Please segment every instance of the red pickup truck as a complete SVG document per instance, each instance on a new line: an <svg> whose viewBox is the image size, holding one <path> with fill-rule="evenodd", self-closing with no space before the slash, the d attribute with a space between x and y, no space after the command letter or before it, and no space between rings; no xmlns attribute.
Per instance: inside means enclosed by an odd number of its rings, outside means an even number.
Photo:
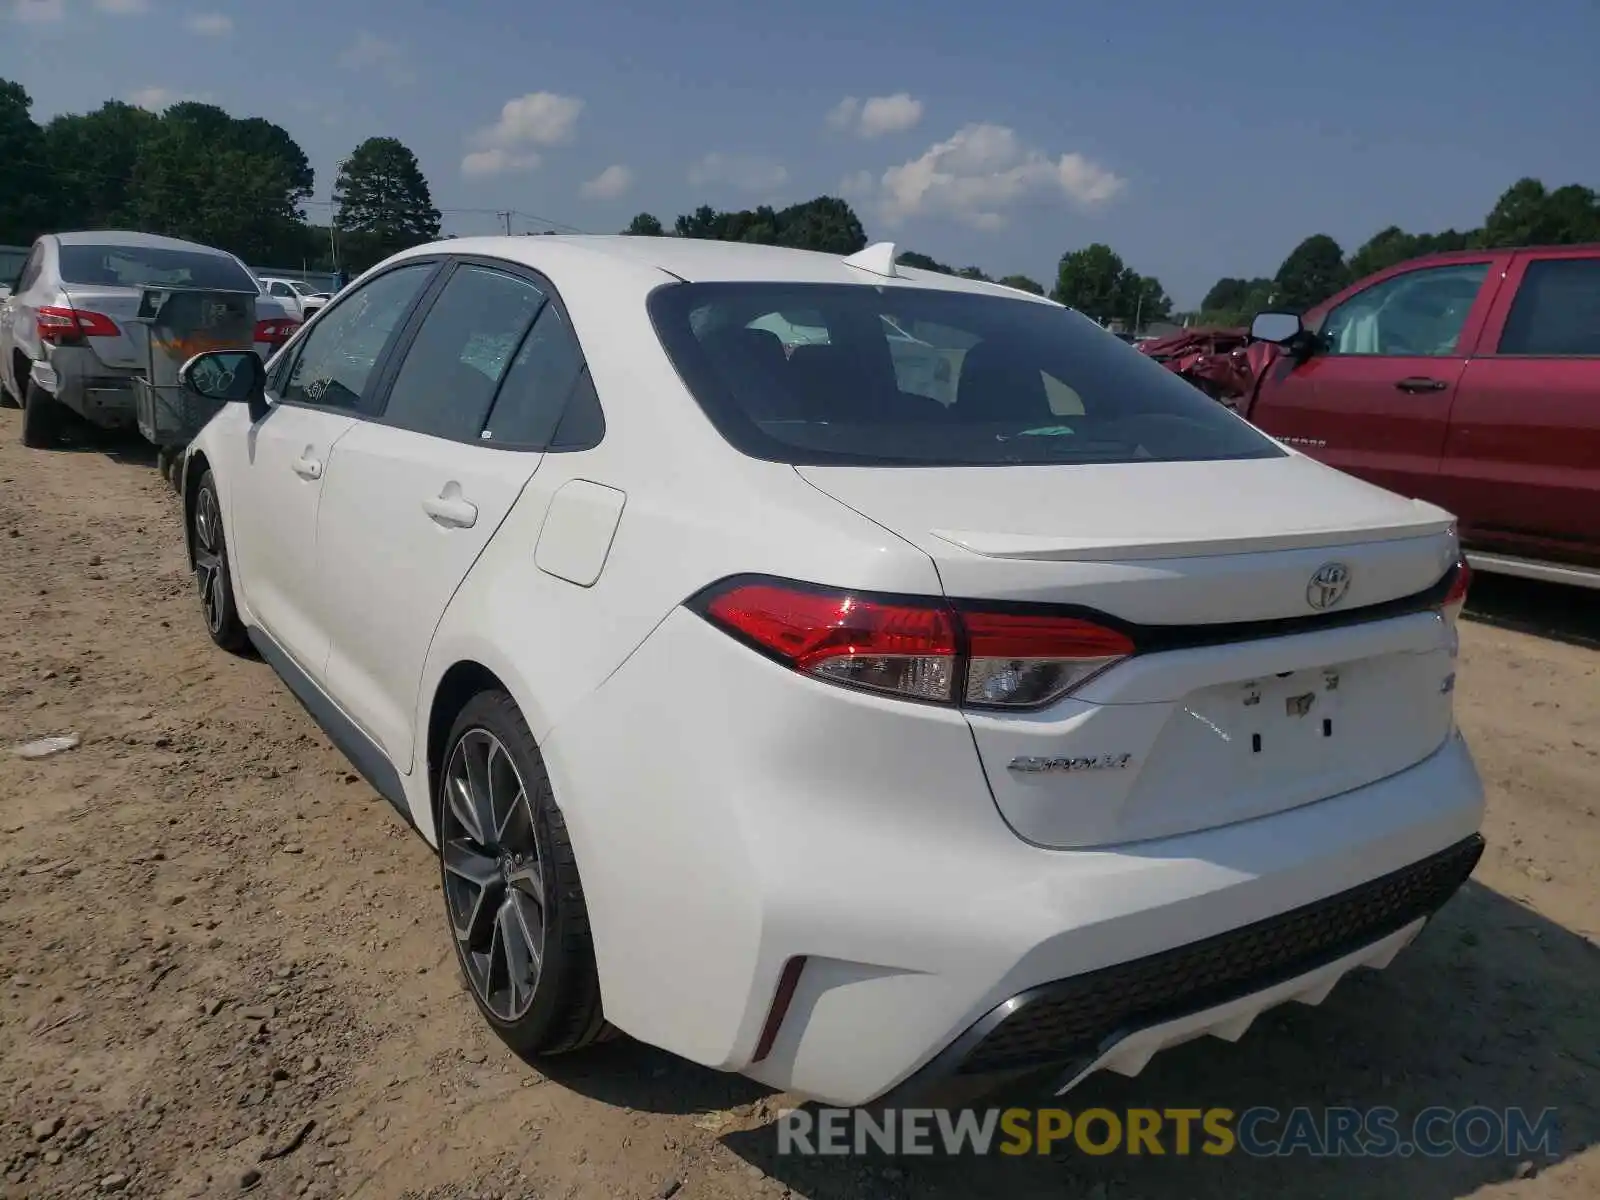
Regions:
<svg viewBox="0 0 1600 1200"><path fill-rule="evenodd" d="M1256 315L1250 334L1277 349L1261 363L1256 386L1237 409L1265 432L1315 458L1402 494L1429 500L1457 514L1470 561L1479 569L1600 588L1600 245L1450 253L1413 260L1368 277L1303 315L1270 311Z"/></svg>

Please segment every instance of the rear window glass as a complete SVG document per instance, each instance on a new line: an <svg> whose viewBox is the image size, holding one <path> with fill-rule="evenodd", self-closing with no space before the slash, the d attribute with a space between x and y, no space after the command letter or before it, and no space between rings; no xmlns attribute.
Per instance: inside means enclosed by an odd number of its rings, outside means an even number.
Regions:
<svg viewBox="0 0 1600 1200"><path fill-rule="evenodd" d="M258 292L257 282L239 263L226 256L195 251L133 246L61 245L60 250L60 270L63 281L69 284L111 286L163 286Z"/></svg>
<svg viewBox="0 0 1600 1200"><path fill-rule="evenodd" d="M684 381L722 435L746 455L790 463L929 466L1187 461L1275 457L1284 453L1259 432L1159 365L1075 312L1031 301L920 288L740 282L670 284L651 293L648 307L659 336Z"/></svg>

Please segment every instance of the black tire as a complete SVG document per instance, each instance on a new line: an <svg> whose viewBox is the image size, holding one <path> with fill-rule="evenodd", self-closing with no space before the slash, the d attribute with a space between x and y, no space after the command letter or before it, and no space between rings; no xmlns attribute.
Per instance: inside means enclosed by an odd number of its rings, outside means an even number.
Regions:
<svg viewBox="0 0 1600 1200"><path fill-rule="evenodd" d="M448 930L464 982L485 1021L512 1050L525 1057L569 1053L607 1036L588 917L574 852L537 745L513 699L496 688L478 693L463 708L449 733L436 787L442 892ZM477 778L499 782L486 790L499 829L486 834L473 802L451 803L451 794L462 795L451 782L489 745ZM523 994L512 985L514 949L494 958L501 929L511 929L511 940L540 941L537 952L521 958ZM534 933L529 925L536 910L539 929Z"/></svg>
<svg viewBox="0 0 1600 1200"><path fill-rule="evenodd" d="M191 536L195 559L195 576L207 629L214 643L231 653L243 654L251 647L248 633L239 615L232 585L231 568L221 515L221 506L212 472L208 469L203 474L197 487L194 503L190 510Z"/></svg>
<svg viewBox="0 0 1600 1200"><path fill-rule="evenodd" d="M60 444L63 425L64 410L55 397L40 387L36 382L29 380L26 386L21 427L21 442L26 447L36 449L54 448Z"/></svg>

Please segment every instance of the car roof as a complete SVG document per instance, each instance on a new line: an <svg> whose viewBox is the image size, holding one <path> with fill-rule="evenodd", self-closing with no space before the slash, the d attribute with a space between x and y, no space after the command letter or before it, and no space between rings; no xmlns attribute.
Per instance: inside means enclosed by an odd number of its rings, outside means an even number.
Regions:
<svg viewBox="0 0 1600 1200"><path fill-rule="evenodd" d="M1578 243L1574 244L1521 245L1517 246L1473 248L1458 250L1433 252L1405 260L1395 265L1410 268L1468 260L1474 261L1502 254L1537 254L1541 256L1584 258L1600 257L1600 243Z"/></svg>
<svg viewBox="0 0 1600 1200"><path fill-rule="evenodd" d="M848 264L845 256L769 245L666 236L599 235L503 236L449 239L406 252L405 257L441 252L502 258L557 275L562 270L613 270L619 281L631 276L638 282L664 282L667 277L686 282L790 282L929 287L944 290L1024 298L1053 305L1054 301L1009 287L898 265L896 277L884 277Z"/></svg>
<svg viewBox="0 0 1600 1200"><path fill-rule="evenodd" d="M116 246L180 250L230 257L226 252L214 247L174 238L133 231L113 231L89 231L57 233L52 235L62 246Z"/></svg>

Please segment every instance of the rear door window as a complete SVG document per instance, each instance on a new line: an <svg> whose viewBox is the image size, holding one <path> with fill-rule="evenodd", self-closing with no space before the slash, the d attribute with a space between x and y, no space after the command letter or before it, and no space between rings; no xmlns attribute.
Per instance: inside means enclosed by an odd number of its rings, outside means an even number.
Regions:
<svg viewBox="0 0 1600 1200"><path fill-rule="evenodd" d="M1500 355L1562 356L1600 356L1600 258L1538 259L1528 263L1497 348Z"/></svg>
<svg viewBox="0 0 1600 1200"><path fill-rule="evenodd" d="M546 299L543 293L528 280L500 271L475 265L462 265L455 270L428 310L391 385L382 420L422 434L458 440L477 439L501 381Z"/></svg>
<svg viewBox="0 0 1600 1200"><path fill-rule="evenodd" d="M1282 452L1259 432L1147 357L1069 309L1025 299L921 288L839 284L683 283L658 288L647 302L658 334L688 388L724 437L745 454L797 464L982 465L1202 460L1280 456Z"/></svg>
<svg viewBox="0 0 1600 1200"><path fill-rule="evenodd" d="M545 449L549 445L585 368L581 347L558 307L552 304L544 307L517 353L498 396L483 435L485 440L502 445Z"/></svg>

